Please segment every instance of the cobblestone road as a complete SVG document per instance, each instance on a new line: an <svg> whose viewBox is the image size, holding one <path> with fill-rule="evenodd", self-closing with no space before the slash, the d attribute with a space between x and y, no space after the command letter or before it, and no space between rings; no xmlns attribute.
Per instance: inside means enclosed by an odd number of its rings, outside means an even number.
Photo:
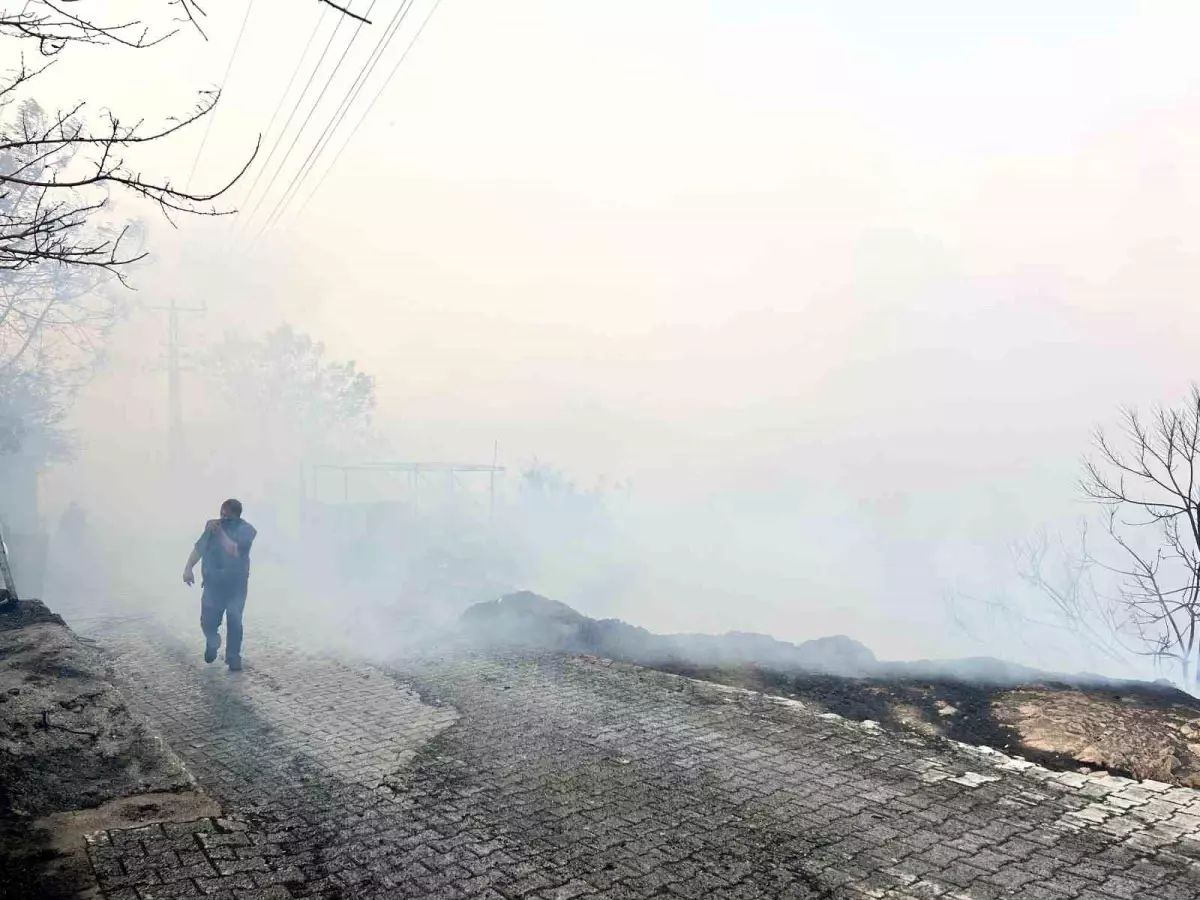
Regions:
<svg viewBox="0 0 1200 900"><path fill-rule="evenodd" d="M78 629L111 653L119 683L137 709L153 721L225 812L225 818L92 834L89 853L109 900L164 898L538 898L934 898L1053 900L1186 900L1200 897L1200 792L1103 776L1057 774L994 754L904 739L786 702L594 660L492 656L449 650L381 668L339 661L254 638L246 672L236 675L198 660L197 635L150 620L93 620Z"/></svg>

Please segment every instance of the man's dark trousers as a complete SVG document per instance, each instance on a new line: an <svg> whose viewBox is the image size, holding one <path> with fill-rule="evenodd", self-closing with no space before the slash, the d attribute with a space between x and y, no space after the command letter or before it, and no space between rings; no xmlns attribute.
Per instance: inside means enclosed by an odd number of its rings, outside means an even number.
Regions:
<svg viewBox="0 0 1200 900"><path fill-rule="evenodd" d="M227 627L226 661L240 660L243 635L243 613L247 597L248 583L226 584L206 583L203 588L201 603L201 627L205 635L208 648L215 651L220 645L219 628L224 615Z"/></svg>

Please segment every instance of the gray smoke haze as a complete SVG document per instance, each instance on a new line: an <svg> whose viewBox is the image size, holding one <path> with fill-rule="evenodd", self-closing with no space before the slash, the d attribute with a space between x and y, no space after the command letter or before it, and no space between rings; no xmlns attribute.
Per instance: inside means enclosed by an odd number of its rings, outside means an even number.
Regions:
<svg viewBox="0 0 1200 900"><path fill-rule="evenodd" d="M1177 401L1196 375L1189 317L1200 261L1193 216L1200 179L1197 82L1189 44L1200 10L1188 4L924 5L918 11L873 4L516 3L446 2L311 204L254 240L262 219L186 221L176 231L146 213L151 258L135 275L138 292L102 366L71 413L80 453L42 474L41 512L50 530L72 499L88 510L95 556L47 592L50 603L184 606L196 600L178 578L191 543L225 496L239 496L260 533L248 616L251 642L255 605L293 611L318 640L368 633L380 652L411 638L414 615L431 628L470 604L518 587L660 632L756 631L793 641L844 632L893 659L988 654L1055 669L1104 667L1055 629L955 620L946 597L1003 597L1036 614L1015 575L1008 546L1042 529L1070 532L1084 508L1074 487L1093 426L1112 421L1119 405ZM208 353L231 332L256 341L285 322L376 379L372 436L312 460L291 434L270 430L218 391ZM277 0L252 18L196 176L213 181L240 163L267 122L316 15L287 16ZM213 9L212 42L150 51L137 70L91 67L96 94L154 116L222 77L241 11ZM491 506L487 476L464 475L455 490L427 475L417 509L401 476L314 483L313 463L403 460L490 463L496 446L504 473ZM186 470L168 472L163 313L140 308L172 299L207 313L183 316ZM200 131L154 162L186 173L200 144ZM301 529L302 508L322 497L324 530ZM54 74L65 96L76 90L81 57Z"/></svg>

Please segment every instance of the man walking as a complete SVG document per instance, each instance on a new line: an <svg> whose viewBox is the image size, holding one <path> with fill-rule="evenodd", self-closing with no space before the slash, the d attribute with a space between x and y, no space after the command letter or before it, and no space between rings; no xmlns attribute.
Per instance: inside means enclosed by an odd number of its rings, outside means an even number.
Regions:
<svg viewBox="0 0 1200 900"><path fill-rule="evenodd" d="M221 505L219 519L209 521L188 559L183 575L184 582L190 586L194 584L193 570L196 563L202 561L201 627L206 638L205 663L216 660L221 641L219 629L223 616L227 625L226 663L231 671L241 671L241 647L243 635L243 612L247 597L251 547L256 536L256 530L242 518L242 505L237 499L228 499Z"/></svg>

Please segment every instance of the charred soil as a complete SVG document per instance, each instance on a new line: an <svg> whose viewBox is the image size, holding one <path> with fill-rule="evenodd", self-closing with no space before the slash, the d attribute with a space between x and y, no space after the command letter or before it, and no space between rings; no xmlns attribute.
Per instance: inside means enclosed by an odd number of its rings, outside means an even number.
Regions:
<svg viewBox="0 0 1200 900"><path fill-rule="evenodd" d="M517 644L608 658L682 675L797 700L853 720L878 722L884 728L920 733L930 739L989 747L1058 770L1105 770L1114 774L1200 788L1200 700L1165 684L1052 675L992 660L898 663L879 661L864 645L843 636L792 644L760 635L657 635L616 620L593 620L560 603L526 592L470 608L463 616L463 627L475 640Z"/></svg>
<svg viewBox="0 0 1200 900"><path fill-rule="evenodd" d="M86 820L95 828L107 827L105 816L95 813L117 802L121 808L113 812L119 825L167 815L169 806L192 795L193 783L186 770L144 723L131 713L121 694L111 685L100 654L82 644L60 619L37 601L23 601L0 610L0 871L0 897L24 898L73 896L88 888L91 876L78 823Z"/></svg>

